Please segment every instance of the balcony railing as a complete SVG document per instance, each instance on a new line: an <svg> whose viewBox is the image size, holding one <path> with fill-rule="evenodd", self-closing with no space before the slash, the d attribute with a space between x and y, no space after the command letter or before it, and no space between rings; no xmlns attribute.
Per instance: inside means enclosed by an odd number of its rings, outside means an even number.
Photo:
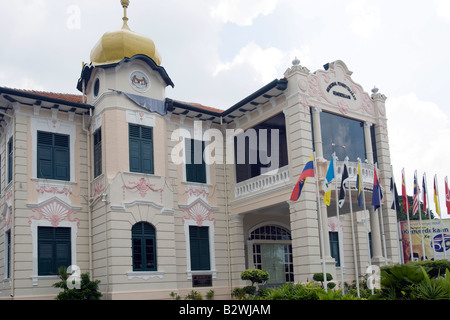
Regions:
<svg viewBox="0 0 450 320"><path fill-rule="evenodd" d="M368 186L372 186L374 178L374 166L366 163L361 163L361 169L362 183ZM347 162L347 168L349 179L351 183L356 183L357 173L358 162ZM340 184L343 172L344 166L344 161L336 161L336 181Z"/></svg>
<svg viewBox="0 0 450 320"><path fill-rule="evenodd" d="M289 181L290 180L289 173L289 165L281 168L267 173L263 175L257 176L239 183L235 187L235 196L236 198L269 188Z"/></svg>

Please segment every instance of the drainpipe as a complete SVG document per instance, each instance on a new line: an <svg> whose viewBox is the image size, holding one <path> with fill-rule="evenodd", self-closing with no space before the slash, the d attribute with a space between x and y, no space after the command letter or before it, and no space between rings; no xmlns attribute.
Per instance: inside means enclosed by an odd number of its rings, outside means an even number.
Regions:
<svg viewBox="0 0 450 320"><path fill-rule="evenodd" d="M15 115L12 119L13 131L12 129L13 135L13 157L11 165L12 165L12 171L11 190L12 194L11 201L11 210L12 220L10 234L11 239L10 255L9 267L11 268L10 272L11 284L11 290L10 295L14 300L15 292L15 257L14 259L15 253L15 216L16 218L15 211L15 166L16 160L15 162L16 150L16 119Z"/></svg>
<svg viewBox="0 0 450 320"><path fill-rule="evenodd" d="M225 189L225 206L226 224L227 244L228 266L228 285L230 292L230 297L231 299L232 283L231 260L230 236L229 227L229 220L228 197L227 177L226 162L226 152L223 152L223 160L222 158L223 166L223 170ZM223 119L221 115L220 120L220 122L222 130L222 134L225 139L226 139L226 133L224 129ZM226 141L225 142L225 149L226 147Z"/></svg>
<svg viewBox="0 0 450 320"><path fill-rule="evenodd" d="M87 181L88 181L87 185L88 191L87 201L88 215L88 241L89 269L89 273L91 277L93 277L92 246L92 217L91 202L90 204L91 198L91 159L90 155L91 149L91 142L89 130L85 126L85 115L83 112L82 125L82 129L85 133L87 138L87 154L88 170L87 174L88 176ZM85 96L85 81L84 78L82 83L83 97L83 103L86 103ZM89 123L92 117L92 108L89 111Z"/></svg>

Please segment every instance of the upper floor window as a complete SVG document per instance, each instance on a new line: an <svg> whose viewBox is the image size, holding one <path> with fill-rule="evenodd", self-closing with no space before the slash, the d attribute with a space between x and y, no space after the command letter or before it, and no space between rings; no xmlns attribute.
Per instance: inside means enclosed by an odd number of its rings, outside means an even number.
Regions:
<svg viewBox="0 0 450 320"><path fill-rule="evenodd" d="M69 181L70 179L70 143L69 145L70 136L66 135L47 132L37 131L37 177L40 178Z"/></svg>
<svg viewBox="0 0 450 320"><path fill-rule="evenodd" d="M243 133L235 137L235 154L236 182L238 183L280 168L288 165L288 156L285 117L284 113L280 113L275 116L266 120L252 128L248 129Z"/></svg>
<svg viewBox="0 0 450 320"><path fill-rule="evenodd" d="M133 267L133 271L157 271L156 254L156 232L154 226L147 222L140 222L135 224L132 228L132 251Z"/></svg>
<svg viewBox="0 0 450 320"><path fill-rule="evenodd" d="M94 179L102 173L102 140L101 129L99 129L94 133L93 137L94 141Z"/></svg>
<svg viewBox="0 0 450 320"><path fill-rule="evenodd" d="M7 183L11 182L12 181L13 169L12 171L13 163L13 137L11 137L8 142L7 145Z"/></svg>
<svg viewBox="0 0 450 320"><path fill-rule="evenodd" d="M129 124L129 153L130 171L140 173L153 174L154 172L153 138L153 128L151 127L142 126L133 124Z"/></svg>
<svg viewBox="0 0 450 320"><path fill-rule="evenodd" d="M186 139L186 181L189 182L207 183L206 166L205 160L203 156L206 142L192 139Z"/></svg>

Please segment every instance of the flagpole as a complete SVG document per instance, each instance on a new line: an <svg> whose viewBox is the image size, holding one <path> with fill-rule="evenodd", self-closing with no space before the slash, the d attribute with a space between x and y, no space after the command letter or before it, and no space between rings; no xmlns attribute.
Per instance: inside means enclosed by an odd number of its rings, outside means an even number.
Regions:
<svg viewBox="0 0 450 320"><path fill-rule="evenodd" d="M323 231L324 233L322 222L322 218L321 205L319 188L319 184L318 182L319 178L317 170L316 154L314 151L313 156L313 164L316 183L316 193L318 202L318 215L319 231L320 243L322 255L322 266L324 282L324 288L327 292L328 290L328 284L326 272L325 250L324 243L324 236Z"/></svg>
<svg viewBox="0 0 450 320"><path fill-rule="evenodd" d="M393 169L393 167L391 164L391 173L392 189L392 193L394 209L397 217L398 208L397 207L396 195L395 194L397 189L396 186ZM399 244L399 260L400 264L402 264L403 258L403 246L401 249ZM399 230L399 226L398 224L396 229L397 235L397 237L399 241L401 240Z"/></svg>
<svg viewBox="0 0 450 320"><path fill-rule="evenodd" d="M422 261L425 260L425 249L423 233L423 227L421 215L420 200L420 190L418 181L417 176L417 169L415 172L415 179L417 196L418 206L418 210L420 225L421 235L422 253L423 253L422 257Z"/></svg>
<svg viewBox="0 0 450 320"><path fill-rule="evenodd" d="M364 225L367 233L367 237L368 257L368 267L371 266L370 247L370 241L369 234L367 226L367 219L366 202L365 197L364 184L362 179L361 170L357 173L360 175L361 183L361 188L363 201L364 217ZM358 164L361 169L361 160L362 159L358 158ZM372 294L374 294L374 289L372 285Z"/></svg>
<svg viewBox="0 0 450 320"><path fill-rule="evenodd" d="M380 207L378 208L380 224L381 224L381 230L382 234L383 248L385 260L385 264L388 265L387 250L386 245L386 241L384 228L384 224L382 206L381 189L381 185L378 173L378 166L379 165L375 164L374 169L377 170L378 182L379 183L378 194L380 201Z"/></svg>
<svg viewBox="0 0 450 320"><path fill-rule="evenodd" d="M414 256L413 255L413 247L411 233L411 228L409 216L409 203L406 190L406 181L404 171L404 167L402 170L402 195L403 193L403 187L405 191L405 197L403 198L404 206L406 205L406 213L408 225L408 230L410 246L410 261L413 261ZM405 203L406 200L406 204Z"/></svg>
<svg viewBox="0 0 450 320"><path fill-rule="evenodd" d="M433 250L433 259L435 262L436 258L436 254L434 248L434 234L431 217L431 212L430 212L428 204L429 204L429 196L428 198L429 190L427 184L426 173L424 173L424 180L426 191L427 192L422 195L427 198L423 200L426 201L426 207L425 209L428 215L430 226L431 234L432 238L431 243Z"/></svg>
<svg viewBox="0 0 450 320"><path fill-rule="evenodd" d="M351 220L352 236L353 248L354 260L355 268L356 278L357 296L360 297L359 279L359 275L357 259L356 244L354 226L354 218L352 206L351 188L350 183L348 180L349 200L350 208ZM348 161L348 157L346 157L346 161Z"/></svg>
<svg viewBox="0 0 450 320"><path fill-rule="evenodd" d="M442 213L440 212L441 210L439 209L440 222L442 242L443 246L444 257L445 261L447 259L446 254L445 236L443 232L442 217ZM437 204L437 206L441 207L440 206L440 202L438 188L437 179L437 175L436 173L434 180L435 191L437 196L436 198Z"/></svg>
<svg viewBox="0 0 450 320"><path fill-rule="evenodd" d="M336 155L335 151L332 155L335 180L335 184L336 206L337 222L338 234L338 238L339 240L339 235L341 232L340 222L339 201L337 182L336 163L337 163L336 159ZM342 234L342 241L339 241L339 247L340 265L341 281L341 285L342 295L344 295L344 264L343 243L343 232Z"/></svg>

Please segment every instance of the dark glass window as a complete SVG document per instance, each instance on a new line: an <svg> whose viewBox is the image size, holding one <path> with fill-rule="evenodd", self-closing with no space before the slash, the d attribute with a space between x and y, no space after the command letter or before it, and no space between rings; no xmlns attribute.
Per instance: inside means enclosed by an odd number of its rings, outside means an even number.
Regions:
<svg viewBox="0 0 450 320"><path fill-rule="evenodd" d="M237 183L247 180L265 173L288 165L288 158L286 132L285 119L284 113L281 113L247 130L243 133L235 137L235 157L236 179ZM272 134L274 140L278 145L272 145ZM278 154L274 154L276 147L278 147ZM278 134L278 141L276 141L276 134Z"/></svg>
<svg viewBox="0 0 450 320"><path fill-rule="evenodd" d="M336 263L336 267L340 267L340 262L339 243L339 239L338 232L329 232L330 250L331 257L335 259Z"/></svg>
<svg viewBox="0 0 450 320"><path fill-rule="evenodd" d="M361 121L348 118L326 112L321 112L320 117L322 138L323 152L325 159L331 159L331 155L336 151L336 155L340 160L344 160L347 155L350 161L356 162L358 157L363 161L366 159L366 155L364 135L364 123Z"/></svg>
<svg viewBox="0 0 450 320"><path fill-rule="evenodd" d="M140 222L135 224L132 228L132 251L133 267L133 271L157 271L156 250L156 232L154 226L149 223L145 222Z"/></svg>

